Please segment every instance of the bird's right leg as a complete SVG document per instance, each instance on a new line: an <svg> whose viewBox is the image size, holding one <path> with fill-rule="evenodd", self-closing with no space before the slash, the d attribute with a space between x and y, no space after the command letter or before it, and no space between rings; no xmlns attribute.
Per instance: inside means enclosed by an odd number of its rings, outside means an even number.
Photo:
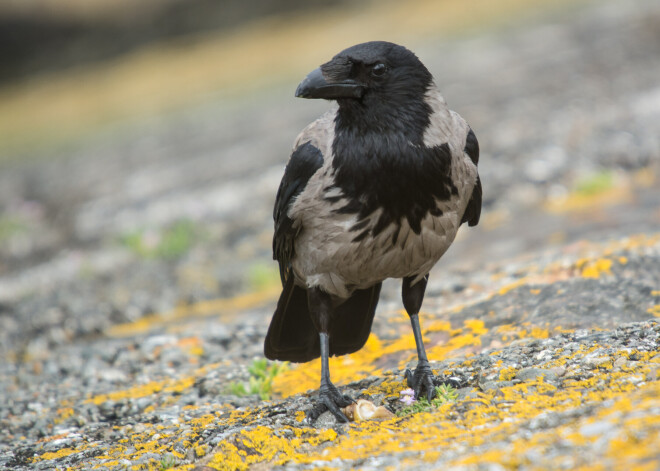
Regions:
<svg viewBox="0 0 660 471"><path fill-rule="evenodd" d="M414 335L418 357L418 364L414 371L406 370L405 374L408 385L415 391L415 397L419 398L424 391L428 400L431 401L435 394L435 390L433 382L433 373L430 367L423 342L419 319L418 315L421 308L428 279L428 274L414 285L411 285L414 277L407 277L403 279L402 288L402 297L404 306L409 316Z"/></svg>
<svg viewBox="0 0 660 471"><path fill-rule="evenodd" d="M330 296L318 288L308 289L308 302L310 315L320 337L321 369L321 382L319 392L319 406L314 409L310 415L310 419L313 421L322 413L326 410L330 410L339 422L347 422L348 420L340 408L345 407L354 402L349 396L342 395L330 380L329 363L329 336L332 311L332 301Z"/></svg>

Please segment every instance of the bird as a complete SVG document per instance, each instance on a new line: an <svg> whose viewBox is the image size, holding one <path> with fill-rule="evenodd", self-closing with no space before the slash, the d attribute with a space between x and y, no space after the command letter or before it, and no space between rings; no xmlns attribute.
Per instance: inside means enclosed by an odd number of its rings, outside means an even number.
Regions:
<svg viewBox="0 0 660 471"><path fill-rule="evenodd" d="M264 341L264 355L269 359L302 363L321 357L321 381L312 421L328 409L340 423L348 421L341 409L354 401L341 393L330 379L329 356L351 354L364 346L370 333L383 281L389 278L402 279L402 302L409 317L417 349L418 362L414 371L406 370L405 379L417 397L434 398L433 376L423 343L419 317L430 270L451 245L461 224L477 225L481 214L482 190L478 169L479 145L473 130L459 114L449 109L430 72L411 50L388 41L370 41L347 48L308 74L296 89L295 97L330 100L337 103L297 136L276 195L274 210L273 257L278 263L283 288Z"/></svg>

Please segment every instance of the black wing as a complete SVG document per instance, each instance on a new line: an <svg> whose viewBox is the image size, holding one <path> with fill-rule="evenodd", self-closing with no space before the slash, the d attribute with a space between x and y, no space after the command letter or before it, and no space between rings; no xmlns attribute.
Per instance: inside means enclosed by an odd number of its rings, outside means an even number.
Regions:
<svg viewBox="0 0 660 471"><path fill-rule="evenodd" d="M294 242L298 229L293 227L294 221L288 217L288 211L295 199L302 191L311 177L323 165L323 156L321 151L310 143L306 142L294 150L288 163L277 193L273 216L275 225L273 241L273 258L279 262L281 280L284 285L294 253Z"/></svg>
<svg viewBox="0 0 660 471"><path fill-rule="evenodd" d="M482 202L482 188L479 176L477 176L477 180L465 212L461 220L461 224L467 222L469 226L474 226L478 224L480 217ZM475 165L477 165L479 160L479 145L476 136L472 130L470 129L466 139L466 144L464 150L468 155Z"/></svg>

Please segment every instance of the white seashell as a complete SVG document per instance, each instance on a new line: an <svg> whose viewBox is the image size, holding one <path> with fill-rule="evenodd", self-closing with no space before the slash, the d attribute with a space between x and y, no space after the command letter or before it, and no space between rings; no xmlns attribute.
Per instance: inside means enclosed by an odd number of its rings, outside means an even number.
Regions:
<svg viewBox="0 0 660 471"><path fill-rule="evenodd" d="M393 413L383 406L376 406L371 402L364 399L359 399L358 401L342 409L349 421L357 421L381 419L394 417Z"/></svg>

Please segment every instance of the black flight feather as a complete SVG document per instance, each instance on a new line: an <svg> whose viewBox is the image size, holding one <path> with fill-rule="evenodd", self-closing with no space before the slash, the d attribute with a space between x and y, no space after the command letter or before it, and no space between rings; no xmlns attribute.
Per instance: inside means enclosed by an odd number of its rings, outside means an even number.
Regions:
<svg viewBox="0 0 660 471"><path fill-rule="evenodd" d="M323 156L320 150L309 142L305 142L294 150L287 165L277 193L273 214L275 225L273 241L273 258L279 262L280 274L283 285L285 284L287 273L294 255L294 242L297 231L293 226L293 220L287 216L288 211L295 199L302 191L311 177L323 165Z"/></svg>
<svg viewBox="0 0 660 471"><path fill-rule="evenodd" d="M477 176L477 180L465 212L462 217L461 224L467 222L469 226L474 226L478 224L480 217L482 202L482 188L479 176ZM472 130L470 129L467 136L464 151L470 158L475 165L477 165L479 160L479 145L476 136Z"/></svg>

